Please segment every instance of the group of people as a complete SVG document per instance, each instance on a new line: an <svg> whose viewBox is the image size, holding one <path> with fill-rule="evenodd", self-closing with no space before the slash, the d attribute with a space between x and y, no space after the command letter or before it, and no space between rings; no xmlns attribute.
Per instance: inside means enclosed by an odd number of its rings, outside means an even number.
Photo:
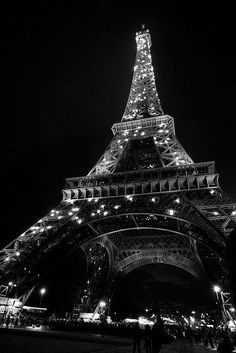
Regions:
<svg viewBox="0 0 236 353"><path fill-rule="evenodd" d="M133 349L132 353L141 353L141 336L144 338L144 345L145 353L160 353L161 349L163 343L171 343L167 341L167 337L165 332L163 323L161 319L160 319L152 325L152 330L149 325L146 325L142 334L138 321L135 325L133 329ZM217 352L222 353L232 353L236 347L235 343L236 339L236 334L234 338L234 342L231 340L228 332L225 332L223 339L220 343L216 345L217 348ZM203 340L204 346L207 350L208 346L208 342L212 348L216 347L213 342L213 330L211 329L204 332ZM186 338L191 342L193 341L187 336Z"/></svg>
<svg viewBox="0 0 236 353"><path fill-rule="evenodd" d="M154 323L152 329L151 329L149 325L146 325L144 329L144 347L146 351L146 353L156 353L160 352L163 341L164 333L164 327L161 319ZM137 322L134 327L133 333L133 353L137 352L140 353L141 351L141 330L138 322Z"/></svg>
<svg viewBox="0 0 236 353"><path fill-rule="evenodd" d="M232 343L228 332L226 332L225 331L223 340L217 345L216 344L217 350L217 352L222 353L232 353L234 350L234 344ZM205 332L203 340L204 342L204 346L207 350L209 344L212 349L215 348L215 343L214 345L215 338L214 331L211 327L208 331L208 328Z"/></svg>

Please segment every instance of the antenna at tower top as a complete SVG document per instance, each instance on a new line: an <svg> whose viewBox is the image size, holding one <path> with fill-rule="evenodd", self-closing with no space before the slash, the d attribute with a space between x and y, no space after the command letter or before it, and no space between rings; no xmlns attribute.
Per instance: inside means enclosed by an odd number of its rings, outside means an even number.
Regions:
<svg viewBox="0 0 236 353"><path fill-rule="evenodd" d="M140 26L142 26L142 30L145 30L145 26L147 25L143 24Z"/></svg>

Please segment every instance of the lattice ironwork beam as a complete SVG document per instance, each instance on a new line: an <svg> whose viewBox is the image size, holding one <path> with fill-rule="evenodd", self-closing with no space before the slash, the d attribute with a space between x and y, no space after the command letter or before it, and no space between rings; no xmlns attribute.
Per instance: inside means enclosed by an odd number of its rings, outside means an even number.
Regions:
<svg viewBox="0 0 236 353"><path fill-rule="evenodd" d="M97 236L111 232L117 232L120 228L119 224L126 224L130 217L130 224L128 228L133 228L135 218L136 227L155 227L151 218L155 217L154 222L161 217L160 220L164 217L169 220L166 224L167 227L175 228L180 230L184 225L183 221L185 218L187 228L181 230L184 233L189 232L189 236L195 236L192 234L198 234L198 241L205 239L210 242L208 234L215 234L214 239L214 243L223 246L223 239L220 240L219 234L211 227L197 211L191 210L192 206L182 200L174 194L172 198L168 193L157 198L145 195L145 199L128 195L117 200L115 198L105 201L96 199L85 202L79 201L73 203L67 202L63 202L58 208L53 210L11 243L0 252L0 260L2 276L11 271L29 258L35 254L40 254L48 251L58 244L64 235L82 227L86 237L87 230L90 229L90 234L87 239L88 240ZM200 225L206 230L206 234L200 229L193 230L196 224ZM138 212L140 206L143 210L144 206L147 210L152 210L152 214L145 212ZM127 214L127 204L131 211L133 207L135 211ZM190 226L187 226L188 222L194 223ZM111 218L110 212L112 213L115 218ZM174 213L172 218L170 212ZM86 233L84 227L87 227ZM164 213L161 216L160 212ZM107 227L110 227L109 232ZM118 201L117 205L114 203Z"/></svg>
<svg viewBox="0 0 236 353"><path fill-rule="evenodd" d="M67 189L63 189L63 200L79 200L95 198L109 198L118 197L126 195L160 194L165 193L170 193L196 190L200 190L219 187L218 182L218 174L212 174L208 175L206 174L204 175L197 175L177 177L170 178L161 180L160 179L143 181L138 180L135 182L128 182L125 184L118 184L98 186L82 187Z"/></svg>
<svg viewBox="0 0 236 353"><path fill-rule="evenodd" d="M115 273L121 271L122 275L126 275L130 272L135 268L142 266L145 264L158 263L172 265L180 268L190 273L199 279L206 279L207 277L204 270L202 266L181 255L172 253L172 254L168 251L156 251L155 250L148 252L142 252L133 255L120 262L121 263L115 267Z"/></svg>
<svg viewBox="0 0 236 353"><path fill-rule="evenodd" d="M91 187L115 185L119 186L119 184L135 183L138 181L158 180L162 180L176 178L193 176L200 175L198 176L211 175L218 175L215 171L215 166L213 161L209 161L211 162L197 163L189 165L182 165L173 167L156 168L136 170L124 172L106 174L104 175L90 175L81 177L69 178L66 179L66 185L64 190L69 189L75 189L81 187ZM71 201L73 202L73 198Z"/></svg>

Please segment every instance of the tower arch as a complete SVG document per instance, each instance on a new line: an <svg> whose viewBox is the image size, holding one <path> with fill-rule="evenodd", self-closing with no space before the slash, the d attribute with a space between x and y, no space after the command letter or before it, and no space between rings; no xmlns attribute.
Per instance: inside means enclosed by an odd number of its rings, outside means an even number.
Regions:
<svg viewBox="0 0 236 353"><path fill-rule="evenodd" d="M204 308L214 305L215 299L213 294L210 289L210 283L196 277L192 274L185 270L169 264L159 263L147 263L141 263L119 279L113 289L109 302L109 313L116 321L116 317L121 319L127 317L131 317L128 315L134 315L151 317L151 315L156 314L160 310L162 315L172 314L176 315L176 310L180 310L181 314L189 312L194 309L204 310Z"/></svg>

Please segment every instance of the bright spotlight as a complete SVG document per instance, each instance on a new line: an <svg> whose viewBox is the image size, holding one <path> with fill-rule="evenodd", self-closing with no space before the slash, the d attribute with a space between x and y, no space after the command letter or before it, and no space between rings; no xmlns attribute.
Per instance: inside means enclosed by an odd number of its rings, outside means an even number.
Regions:
<svg viewBox="0 0 236 353"><path fill-rule="evenodd" d="M216 284L213 288L213 290L217 293L221 292L221 288L217 285Z"/></svg>
<svg viewBox="0 0 236 353"><path fill-rule="evenodd" d="M43 295L45 294L46 290L47 289L43 288L40 290L40 294Z"/></svg>

